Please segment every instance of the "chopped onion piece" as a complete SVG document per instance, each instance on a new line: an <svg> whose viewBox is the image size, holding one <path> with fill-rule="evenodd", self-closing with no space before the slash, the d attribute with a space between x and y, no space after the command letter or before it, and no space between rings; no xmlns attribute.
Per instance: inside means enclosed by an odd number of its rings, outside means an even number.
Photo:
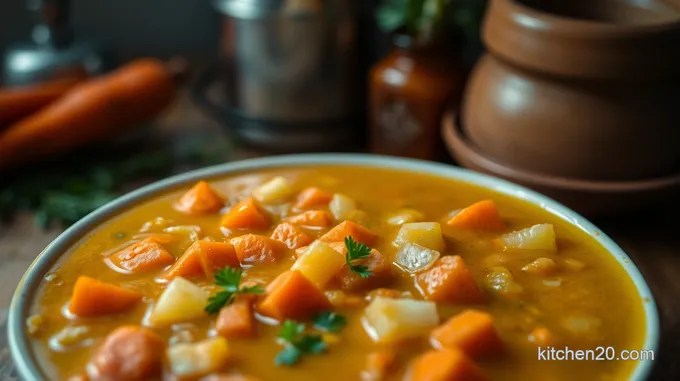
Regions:
<svg viewBox="0 0 680 381"><path fill-rule="evenodd" d="M432 250L417 244L409 242L406 242L399 247L396 255L395 262L400 268L410 273L416 273L427 269L440 257L440 253L436 250Z"/></svg>
<svg viewBox="0 0 680 381"><path fill-rule="evenodd" d="M417 210L409 208L405 208L398 211L387 216L387 220L388 224L396 226L402 225L406 223L419 222L424 218L424 214Z"/></svg>
<svg viewBox="0 0 680 381"><path fill-rule="evenodd" d="M549 279L545 279L541 282L546 286L555 288L561 286L562 282L563 282L562 278L558 278Z"/></svg>
<svg viewBox="0 0 680 381"><path fill-rule="evenodd" d="M169 233L174 233L185 234L194 242L199 240L202 236L202 231L200 226L194 225L181 225L179 226L175 226L164 228L162 232Z"/></svg>
<svg viewBox="0 0 680 381"><path fill-rule="evenodd" d="M279 176L262 185L253 191L253 197L260 202L266 204L271 204L283 202L293 194L293 189L288 180L283 177Z"/></svg>
<svg viewBox="0 0 680 381"><path fill-rule="evenodd" d="M329 204L329 208L331 213L336 220L339 221L347 219L356 208L357 206L356 202L352 199L344 195L335 193L333 196Z"/></svg>
<svg viewBox="0 0 680 381"><path fill-rule="evenodd" d="M522 230L509 233L501 236L500 239L506 248L515 249L538 250L555 251L557 250L555 234L553 225L549 224L539 224Z"/></svg>

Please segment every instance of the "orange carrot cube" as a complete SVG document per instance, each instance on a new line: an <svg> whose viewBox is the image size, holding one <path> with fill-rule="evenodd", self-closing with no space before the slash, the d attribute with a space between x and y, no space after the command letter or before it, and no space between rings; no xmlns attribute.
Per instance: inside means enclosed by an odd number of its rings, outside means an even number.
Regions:
<svg viewBox="0 0 680 381"><path fill-rule="evenodd" d="M324 228L329 227L333 222L333 218L327 211L310 210L288 218L287 221L295 224L301 226L313 227L318 228Z"/></svg>
<svg viewBox="0 0 680 381"><path fill-rule="evenodd" d="M163 246L156 241L153 237L149 237L109 256L106 263L115 270L120 272L131 273L153 270L165 267L171 265L176 260L173 256L167 252Z"/></svg>
<svg viewBox="0 0 680 381"><path fill-rule="evenodd" d="M232 304L221 309L216 324L216 329L218 334L226 338L249 338L254 336L255 332L255 326L253 310L251 302L247 300L238 300Z"/></svg>
<svg viewBox="0 0 680 381"><path fill-rule="evenodd" d="M494 326L492 317L487 313L481 311L469 309L462 312L452 317L443 324L432 331L430 338L431 344L438 349L446 349L457 348L462 350L469 356L473 358L494 355L498 353L502 350L502 342Z"/></svg>
<svg viewBox="0 0 680 381"><path fill-rule="evenodd" d="M276 227L270 238L283 242L288 248L294 250L308 245L314 240L303 231L299 227L288 222L283 222Z"/></svg>
<svg viewBox="0 0 680 381"><path fill-rule="evenodd" d="M142 299L143 295L136 291L111 284L102 282L93 278L85 276L79 276L75 284L69 306L70 312L79 317L91 317L122 313L131 309Z"/></svg>
<svg viewBox="0 0 680 381"><path fill-rule="evenodd" d="M462 210L450 219L447 224L450 226L463 229L473 229L495 231L504 230L507 226L501 218L495 203L491 200L484 200L471 205L468 207Z"/></svg>
<svg viewBox="0 0 680 381"><path fill-rule="evenodd" d="M224 200L206 181L200 181L196 184L179 199L175 205L175 209L181 212L189 214L197 215L218 212L224 205Z"/></svg>
<svg viewBox="0 0 680 381"><path fill-rule="evenodd" d="M258 307L258 311L262 314L282 321L286 319L305 320L315 314L331 308L331 304L323 292L318 288L301 273L293 270L281 274L267 286L265 297Z"/></svg>
<svg viewBox="0 0 680 381"><path fill-rule="evenodd" d="M446 256L438 259L435 263L432 268L416 276L416 286L425 299L442 302L469 304L484 303L484 296L474 279L471 273L460 256Z"/></svg>
<svg viewBox="0 0 680 381"><path fill-rule="evenodd" d="M436 351L432 350L425 353L412 360L407 370L404 381L454 381L458 380L465 381L485 381L489 379L476 364L461 351L457 349L446 349L448 350Z"/></svg>
<svg viewBox="0 0 680 381"><path fill-rule="evenodd" d="M265 263L274 263L283 255L287 248L283 242L265 236L250 234L231 239L231 244L233 244L239 261L244 264Z"/></svg>
<svg viewBox="0 0 680 381"><path fill-rule="evenodd" d="M324 242L343 242L346 237L350 236L355 240L369 246L373 245L376 243L378 236L366 228L352 221L346 220L336 226L320 238L318 239Z"/></svg>
<svg viewBox="0 0 680 381"><path fill-rule="evenodd" d="M267 229L270 224L270 219L266 212L260 209L255 200L251 197L249 197L236 204L222 217L221 223L221 227L231 230L258 229Z"/></svg>
<svg viewBox="0 0 680 381"><path fill-rule="evenodd" d="M392 277L391 262L381 253L377 249L372 249L370 255L364 259L353 261L352 264L357 265L366 266L372 275L367 278L363 278L358 274L352 271L346 266L342 268L336 277L339 281L341 288L346 291L355 291L378 288L384 285L390 281ZM330 247L344 255L348 251L344 244L338 242L334 244L330 244Z"/></svg>
<svg viewBox="0 0 680 381"><path fill-rule="evenodd" d="M196 241L183 254L169 269L164 272L163 277L169 280L173 279L178 276L188 278L202 276L210 278L216 270L224 268L228 266L237 267L240 265L234 246L229 243L222 242Z"/></svg>
<svg viewBox="0 0 680 381"><path fill-rule="evenodd" d="M316 187L309 187L304 190L300 193L294 206L294 208L299 209L306 209L314 207L324 206L328 204L331 200L333 195Z"/></svg>

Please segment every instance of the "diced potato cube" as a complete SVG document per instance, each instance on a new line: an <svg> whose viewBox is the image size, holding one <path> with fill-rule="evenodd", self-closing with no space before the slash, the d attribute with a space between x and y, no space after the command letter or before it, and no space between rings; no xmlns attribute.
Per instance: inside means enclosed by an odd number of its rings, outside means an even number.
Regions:
<svg viewBox="0 0 680 381"><path fill-rule="evenodd" d="M441 252L444 248L444 242L440 224L435 222L419 222L403 224L393 244L398 247L407 242L411 242L427 248Z"/></svg>
<svg viewBox="0 0 680 381"><path fill-rule="evenodd" d="M375 342L382 343L389 343L428 334L428 332L439 324L439 318L435 302L409 299L397 299L377 297L366 307L364 316L365 322L364 326L368 334Z"/></svg>
<svg viewBox="0 0 680 381"><path fill-rule="evenodd" d="M292 186L288 180L279 176L262 185L253 191L253 197L260 202L264 204L274 204L282 202L291 197L294 192Z"/></svg>
<svg viewBox="0 0 680 381"><path fill-rule="evenodd" d="M291 268L291 270L298 270L318 288L324 289L328 282L342 269L346 262L345 257L340 253L332 248L326 243L319 241L314 241L296 261Z"/></svg>
<svg viewBox="0 0 680 381"><path fill-rule="evenodd" d="M148 323L154 326L160 326L189 321L206 316L205 308L208 302L209 294L208 292L195 284L181 277L175 277L168 285L158 299L151 313L148 317Z"/></svg>
<svg viewBox="0 0 680 381"><path fill-rule="evenodd" d="M198 377L212 373L222 369L229 358L230 354L227 342L223 337L218 336L195 343L182 343L171 346L167 351L167 355L173 375L181 378L186 377Z"/></svg>
<svg viewBox="0 0 680 381"><path fill-rule="evenodd" d="M391 225L398 226L408 223L419 222L425 217L424 214L417 210L409 208L404 208L392 213L387 216L387 223Z"/></svg>
<svg viewBox="0 0 680 381"><path fill-rule="evenodd" d="M554 260L545 257L541 257L526 265L522 269L522 271L532 274L546 276L553 274L558 270L558 266Z"/></svg>
<svg viewBox="0 0 680 381"><path fill-rule="evenodd" d="M538 250L544 250L553 252L557 250L556 239L553 224L539 224L522 230L509 233L500 237L501 242L505 245L506 248L513 249Z"/></svg>
<svg viewBox="0 0 680 381"><path fill-rule="evenodd" d="M417 244L409 242L406 242L399 247L396 255L395 262L400 268L410 273L416 273L427 269L440 257L440 253L436 250L432 250Z"/></svg>
<svg viewBox="0 0 680 381"><path fill-rule="evenodd" d="M491 288L504 295L509 296L514 296L522 292L523 290L522 286L517 283L509 270L505 267L497 266L489 269L486 275L486 282Z"/></svg>
<svg viewBox="0 0 680 381"><path fill-rule="evenodd" d="M351 214L357 207L356 202L352 199L342 194L334 194L329 204L329 208L332 214L336 220L341 221L347 219Z"/></svg>

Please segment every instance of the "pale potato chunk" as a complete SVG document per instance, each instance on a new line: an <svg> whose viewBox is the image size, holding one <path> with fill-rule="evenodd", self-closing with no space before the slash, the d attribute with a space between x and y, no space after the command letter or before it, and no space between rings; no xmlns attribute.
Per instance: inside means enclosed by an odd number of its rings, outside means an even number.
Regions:
<svg viewBox="0 0 680 381"><path fill-rule="evenodd" d="M435 302L409 299L396 299L381 297L377 297L365 308L364 326L368 335L377 343L390 343L427 334L440 323Z"/></svg>
<svg viewBox="0 0 680 381"><path fill-rule="evenodd" d="M260 202L264 204L274 204L283 202L290 197L291 197L294 191L289 181L283 177L279 176L262 185L253 191L253 197Z"/></svg>
<svg viewBox="0 0 680 381"><path fill-rule="evenodd" d="M557 250L556 239L553 224L539 224L522 230L509 233L501 236L500 239L506 248L513 249L538 250L544 250L553 252Z"/></svg>
<svg viewBox="0 0 680 381"><path fill-rule="evenodd" d="M522 271L532 274L546 276L553 274L558 270L558 266L554 260L545 257L541 257L526 265L522 269Z"/></svg>
<svg viewBox="0 0 680 381"><path fill-rule="evenodd" d="M180 377L198 377L215 372L223 368L230 356L229 348L226 340L222 336L218 336L195 343L182 343L171 346L167 351L167 355L173 375Z"/></svg>
<svg viewBox="0 0 680 381"><path fill-rule="evenodd" d="M154 326L162 326L189 321L206 316L205 308L208 302L209 294L208 292L195 284L181 277L175 277L168 285L156 302L151 313L148 317L148 323Z"/></svg>
<svg viewBox="0 0 680 381"><path fill-rule="evenodd" d="M346 262L345 257L340 253L332 248L327 244L317 240L310 245L300 257L296 261L290 269L300 271L303 275L322 290L327 284L342 268Z"/></svg>
<svg viewBox="0 0 680 381"><path fill-rule="evenodd" d="M427 269L440 257L440 253L436 250L432 250L417 244L409 242L406 242L400 246L395 257L395 264L400 268L410 273L416 273Z"/></svg>
<svg viewBox="0 0 680 381"><path fill-rule="evenodd" d="M357 207L356 202L352 199L342 194L337 194L336 192L333 196L329 204L329 208L331 213L336 220L341 221L347 219Z"/></svg>
<svg viewBox="0 0 680 381"><path fill-rule="evenodd" d="M422 221L423 218L425 217L424 214L417 210L409 208L404 208L392 213L387 216L387 223L396 226L400 226L406 223L410 223Z"/></svg>
<svg viewBox="0 0 680 381"><path fill-rule="evenodd" d="M435 222L419 222L415 223L409 223L402 225L394 242L394 245L398 247L406 242L410 242L440 252L442 252L444 248L444 242L440 224Z"/></svg>

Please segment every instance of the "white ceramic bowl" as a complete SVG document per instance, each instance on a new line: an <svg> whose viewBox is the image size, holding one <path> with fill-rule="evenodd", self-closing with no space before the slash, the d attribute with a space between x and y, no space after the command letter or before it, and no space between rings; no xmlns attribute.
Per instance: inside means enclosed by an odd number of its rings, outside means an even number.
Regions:
<svg viewBox="0 0 680 381"><path fill-rule="evenodd" d="M190 184L202 179L266 169L300 166L335 165L348 165L387 168L429 174L473 184L529 202L565 220L591 236L607 250L625 270L634 283L644 304L646 326L644 348L656 352L659 344L659 319L654 298L640 272L620 247L591 223L575 212L551 199L528 189L503 180L452 166L416 160L371 155L351 154L305 154L268 157L228 163L185 173L146 186L123 196L102 207L73 225L50 244L31 265L19 284L13 298L8 318L8 334L11 353L20 377L26 381L47 379L37 362L25 329L25 321L34 302L34 297L42 280L61 256L80 238L115 215L140 202L171 189ZM630 380L641 381L646 380L652 371L652 360L638 362Z"/></svg>

